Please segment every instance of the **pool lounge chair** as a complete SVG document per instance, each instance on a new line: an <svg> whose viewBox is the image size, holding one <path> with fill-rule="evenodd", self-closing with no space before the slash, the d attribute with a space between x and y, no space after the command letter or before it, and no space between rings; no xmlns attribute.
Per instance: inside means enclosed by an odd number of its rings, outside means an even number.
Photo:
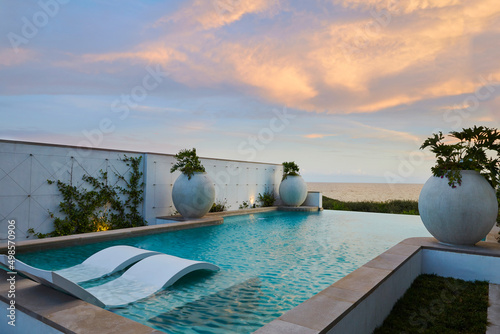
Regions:
<svg viewBox="0 0 500 334"><path fill-rule="evenodd" d="M78 283L98 278L103 276L110 275L127 267L130 265L150 256L160 254L159 252L151 251L131 246L124 245L112 246L102 250L94 254L88 258L81 264L54 272L64 277L71 281Z"/></svg>
<svg viewBox="0 0 500 334"><path fill-rule="evenodd" d="M26 264L21 261L16 259L15 264L15 271L19 272L39 283L67 293L85 301L100 307L112 307L119 306L134 302L140 299L145 298L167 286L171 285L180 278L190 272L201 269L214 270L219 270L218 266L205 262L188 260L165 254L156 254L148 257L140 261L131 267L120 277L105 284L87 289L83 288L74 282L55 272L35 268ZM8 257L2 254L0 257L0 263L8 267Z"/></svg>
<svg viewBox="0 0 500 334"><path fill-rule="evenodd" d="M144 258L161 253L137 248L131 246L122 245L109 247L98 252L89 257L81 264L53 272L75 283L79 283L115 273ZM36 276L44 277L46 271L34 267L28 266L28 274L32 274L34 281ZM1 258L0 262L6 266L7 258ZM16 259L17 263L25 264Z"/></svg>
<svg viewBox="0 0 500 334"><path fill-rule="evenodd" d="M86 289L87 291L96 297L108 307L114 307L128 304L147 297L156 292L175 283L179 279L183 276L195 270L207 270L218 271L219 267L211 263L189 260L165 254L161 254L152 256L140 261L127 270L123 275L116 279L105 284Z"/></svg>

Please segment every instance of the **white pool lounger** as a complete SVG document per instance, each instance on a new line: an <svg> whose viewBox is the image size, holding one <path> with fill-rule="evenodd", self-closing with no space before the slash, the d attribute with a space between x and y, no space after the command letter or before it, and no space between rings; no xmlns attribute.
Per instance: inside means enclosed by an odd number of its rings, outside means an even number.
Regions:
<svg viewBox="0 0 500 334"><path fill-rule="evenodd" d="M120 277L105 284L87 289L87 291L104 303L108 307L114 307L128 304L147 297L156 292L175 283L179 279L183 276L193 271L202 269L215 271L219 270L219 266L205 262L195 261L181 258L165 254L161 254L149 257L137 263L130 268Z"/></svg>
<svg viewBox="0 0 500 334"><path fill-rule="evenodd" d="M15 270L27 276L35 281L67 293L85 301L100 307L114 307L128 304L147 297L152 294L174 283L183 276L193 271L202 269L211 270L220 270L218 266L206 262L194 261L181 258L165 254L156 253L143 259L131 267L120 277L105 284L87 289L83 288L74 282L56 272L39 269L28 265L19 260L15 259ZM8 267L8 256L0 254L0 263Z"/></svg>
<svg viewBox="0 0 500 334"><path fill-rule="evenodd" d="M119 245L106 248L94 254L88 258L82 263L78 265L60 270L54 272L61 276L62 276L73 282L78 283L98 278L106 275L110 275L127 267L130 265L150 256L160 254L159 252L156 252L125 245Z"/></svg>

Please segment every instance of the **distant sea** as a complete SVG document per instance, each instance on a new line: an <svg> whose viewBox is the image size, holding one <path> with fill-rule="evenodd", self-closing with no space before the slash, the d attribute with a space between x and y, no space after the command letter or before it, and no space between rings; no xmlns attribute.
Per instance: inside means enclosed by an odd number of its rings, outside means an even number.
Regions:
<svg viewBox="0 0 500 334"><path fill-rule="evenodd" d="M383 201L399 199L402 200L418 200L419 194L424 184L400 184L378 183L329 183L307 182L308 190L311 191L319 191L325 196L344 201Z"/></svg>

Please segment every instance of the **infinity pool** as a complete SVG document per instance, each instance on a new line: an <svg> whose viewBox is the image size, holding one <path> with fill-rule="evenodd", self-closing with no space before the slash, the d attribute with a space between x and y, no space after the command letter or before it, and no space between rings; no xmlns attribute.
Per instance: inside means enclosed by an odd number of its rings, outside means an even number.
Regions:
<svg viewBox="0 0 500 334"><path fill-rule="evenodd" d="M379 214L325 210L317 213L287 212L280 211L240 216L227 217L222 225L131 238L35 253L20 254L19 259L38 268L56 270L78 264L97 251L113 245L123 244L161 252L190 259L214 263L222 269L218 272L198 271L186 276L176 283L151 297L121 308L110 309L116 313L167 333L250 333L311 297L407 237L430 236L417 216ZM85 283L84 287L101 284L105 281L116 278L119 274L104 280Z"/></svg>

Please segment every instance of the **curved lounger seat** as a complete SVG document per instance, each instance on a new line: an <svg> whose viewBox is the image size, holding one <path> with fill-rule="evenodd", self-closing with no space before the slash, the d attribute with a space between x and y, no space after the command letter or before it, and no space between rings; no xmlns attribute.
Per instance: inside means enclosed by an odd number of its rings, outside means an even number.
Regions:
<svg viewBox="0 0 500 334"><path fill-rule="evenodd" d="M76 283L82 282L98 278L106 275L110 275L127 267L132 264L152 255L160 254L161 253L124 245L109 247L98 252L89 257L82 263L78 265L60 270L54 272L61 276L62 276Z"/></svg>
<svg viewBox="0 0 500 334"><path fill-rule="evenodd" d="M105 307L105 304L98 299L76 283L69 280L64 277L57 274L56 272L39 269L26 264L22 261L15 259L15 271L21 273L39 283L67 293L85 301L100 307ZM8 259L7 255L0 254L0 262L8 267L7 263Z"/></svg>
<svg viewBox="0 0 500 334"><path fill-rule="evenodd" d="M145 298L163 288L173 284L180 278L190 272L201 269L214 270L219 270L218 266L205 262L194 261L159 253L161 254L152 255L140 261L131 267L120 277L105 284L87 289L83 288L74 282L60 275L56 272L39 269L26 264L19 260L15 259L15 270L44 285L60 290L99 307L114 307L134 302L140 299ZM0 253L0 263L8 267L8 256Z"/></svg>
<svg viewBox="0 0 500 334"><path fill-rule="evenodd" d="M128 304L147 297L156 292L175 283L179 279L183 276L193 271L202 269L215 271L220 270L218 266L206 262L194 261L185 259L165 254L154 255L142 260L131 267L120 277L105 284L87 289L89 293L96 297L108 307L114 307Z"/></svg>

